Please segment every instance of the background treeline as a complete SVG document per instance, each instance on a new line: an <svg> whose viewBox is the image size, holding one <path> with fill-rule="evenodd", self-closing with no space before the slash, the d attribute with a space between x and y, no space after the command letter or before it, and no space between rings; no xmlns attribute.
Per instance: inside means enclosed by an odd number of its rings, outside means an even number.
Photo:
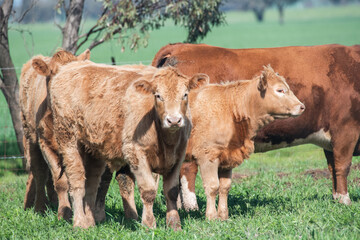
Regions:
<svg viewBox="0 0 360 240"><path fill-rule="evenodd" d="M305 8L332 5L343 5L351 3L360 2L360 0L225 0L222 5L221 9L224 11L253 11L258 21L262 21L266 9L275 7L279 9L279 14L282 14L283 9L288 6L305 7ZM65 13L62 11L57 11L56 8L58 3L57 1L41 0L19 0L15 2L14 11L16 12L15 16L20 17L20 14L29 9L32 4L34 5L23 18L22 23L47 22L56 20L57 21L65 21ZM103 9L103 3L98 0L90 0L85 2L84 13L84 19L98 19ZM0 0L1 3L4 0Z"/></svg>

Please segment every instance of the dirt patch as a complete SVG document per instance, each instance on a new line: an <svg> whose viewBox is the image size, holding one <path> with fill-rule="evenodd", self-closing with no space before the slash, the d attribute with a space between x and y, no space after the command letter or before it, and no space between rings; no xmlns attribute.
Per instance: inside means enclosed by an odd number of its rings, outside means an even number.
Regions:
<svg viewBox="0 0 360 240"><path fill-rule="evenodd" d="M240 181L243 179L245 179L253 175L249 174L246 174L234 173L232 175L232 180L235 181L239 182Z"/></svg>
<svg viewBox="0 0 360 240"><path fill-rule="evenodd" d="M360 178L357 177L353 179L352 182L354 185L359 186L360 186Z"/></svg>
<svg viewBox="0 0 360 240"><path fill-rule="evenodd" d="M330 173L328 169L311 169L306 171L302 174L306 175L310 175L315 179L313 180L318 180L324 178L331 178L331 177Z"/></svg>
<svg viewBox="0 0 360 240"><path fill-rule="evenodd" d="M352 164L351 169L357 170L360 170L360 163L358 163L353 165Z"/></svg>
<svg viewBox="0 0 360 240"><path fill-rule="evenodd" d="M281 173L277 173L277 176L281 179L284 177L286 177L290 175L291 174L287 173L279 172Z"/></svg>

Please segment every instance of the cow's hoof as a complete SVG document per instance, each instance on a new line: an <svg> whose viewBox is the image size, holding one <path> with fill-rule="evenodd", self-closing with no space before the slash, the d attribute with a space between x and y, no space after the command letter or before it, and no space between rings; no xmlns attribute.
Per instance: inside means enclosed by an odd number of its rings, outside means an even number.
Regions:
<svg viewBox="0 0 360 240"><path fill-rule="evenodd" d="M67 207L60 207L58 211L58 220L63 219L69 222L71 220L72 216L72 211L70 207L66 206Z"/></svg>
<svg viewBox="0 0 360 240"><path fill-rule="evenodd" d="M149 216L144 219L143 217L142 224L145 226L151 229L157 228L156 227L156 222L154 216Z"/></svg>
<svg viewBox="0 0 360 240"><path fill-rule="evenodd" d="M81 219L74 219L73 227L75 228L88 229L90 227L96 226L95 225L95 223L90 221L85 220L85 218Z"/></svg>
<svg viewBox="0 0 360 240"><path fill-rule="evenodd" d="M212 220L217 220L218 219L218 215L215 211L215 213L206 213L206 218L211 221Z"/></svg>
<svg viewBox="0 0 360 240"><path fill-rule="evenodd" d="M349 196L349 193L344 194L336 193L332 195L334 196L333 197L336 201L337 199L339 203L347 205L351 205L351 200Z"/></svg>
<svg viewBox="0 0 360 240"><path fill-rule="evenodd" d="M104 209L95 209L94 214L95 221L99 223L100 222L104 222L106 220L106 216L105 211Z"/></svg>
<svg viewBox="0 0 360 240"><path fill-rule="evenodd" d="M137 220L138 219L138 215L137 212L136 212L131 209L126 209L124 215L125 213L125 217L126 219L130 219Z"/></svg>
<svg viewBox="0 0 360 240"><path fill-rule="evenodd" d="M221 210L218 214L219 219L223 221L228 220L229 216L228 218L228 212L221 212Z"/></svg>
<svg viewBox="0 0 360 240"><path fill-rule="evenodd" d="M186 212L193 211L198 211L199 209L197 202L196 196L195 193L189 191L185 194L183 194L183 206Z"/></svg>
<svg viewBox="0 0 360 240"><path fill-rule="evenodd" d="M167 226L174 230L174 231L178 231L181 230L181 225L180 218L177 212L172 214L167 214L166 220Z"/></svg>

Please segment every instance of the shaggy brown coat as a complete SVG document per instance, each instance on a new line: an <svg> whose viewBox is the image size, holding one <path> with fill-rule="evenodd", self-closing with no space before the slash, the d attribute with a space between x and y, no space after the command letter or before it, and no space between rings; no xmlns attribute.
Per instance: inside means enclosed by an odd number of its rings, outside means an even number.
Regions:
<svg viewBox="0 0 360 240"><path fill-rule="evenodd" d="M87 62L81 63L77 62L66 65L54 78L49 86L51 105L54 117L54 134L59 146L65 168L65 172L69 180L74 216L74 226L86 228L95 224L94 215L95 199L101 175L104 170L106 162L112 171L128 165L136 178L144 206L142 219L142 223L150 227L155 227L155 219L153 215L152 208L156 194L155 183L151 173L153 171L162 174L164 178L164 190L167 206L167 224L176 229L180 228L180 221L176 206L176 199L178 194L179 170L184 157L191 126L187 100L187 92L207 82L209 78L205 75L197 75L190 79L180 74L173 68L158 69L148 66L131 66L115 67Z"/></svg>
<svg viewBox="0 0 360 240"><path fill-rule="evenodd" d="M57 153L58 146L53 136L52 115L48 103L47 84L56 73L61 66L73 61L81 61L89 59L90 55L89 49L77 57L70 53L62 50L55 53L52 57L36 56L23 65L20 80L20 102L22 121L24 132L24 153L27 163L29 172L24 203L25 210L35 205L35 211L43 213L46 209L47 198L45 192L45 186L50 170L53 181L47 182L55 186L48 185L48 195L52 202L59 201L58 214L58 218L70 219L71 215L70 204L68 198L68 186L66 176L61 174L60 160ZM53 195L54 187L58 197Z"/></svg>
<svg viewBox="0 0 360 240"><path fill-rule="evenodd" d="M190 103L193 120L193 127L187 151L186 161L195 161L199 165L207 199L206 218L211 219L219 217L224 220L228 218L227 198L231 183L232 169L247 159L254 150L254 143L253 139L259 129L277 118L287 118L301 115L305 108L292 92L283 77L274 72L272 68L268 65L260 75L251 80L230 82L223 84L212 84L204 87L201 92L190 94ZM215 201L219 193L218 213L216 212Z"/></svg>

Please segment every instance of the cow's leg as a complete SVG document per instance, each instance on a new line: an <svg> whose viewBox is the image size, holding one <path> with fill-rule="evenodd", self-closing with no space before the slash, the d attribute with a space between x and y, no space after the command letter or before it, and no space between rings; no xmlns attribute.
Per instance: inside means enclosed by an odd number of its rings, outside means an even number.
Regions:
<svg viewBox="0 0 360 240"><path fill-rule="evenodd" d="M116 180L118 181L121 197L122 197L123 205L125 216L128 219L133 219L137 220L138 218L138 214L136 208L134 197L135 177L130 170L130 167L127 165L123 167L116 173Z"/></svg>
<svg viewBox="0 0 360 240"><path fill-rule="evenodd" d="M147 162L143 162L136 166L130 166L131 170L135 176L137 181L140 193L141 198L143 203L142 224L151 228L156 228L156 223L155 218L153 214L153 205L155 200L156 194L156 184L149 167ZM141 160L146 161L146 158L142 158Z"/></svg>
<svg viewBox="0 0 360 240"><path fill-rule="evenodd" d="M52 178L52 174L53 173L49 172L48 179L46 183L46 190L48 198L51 204L56 205L58 204L58 199L57 194L54 188L54 183Z"/></svg>
<svg viewBox="0 0 360 240"><path fill-rule="evenodd" d="M163 185L164 193L166 200L167 211L166 218L166 222L167 226L169 226L174 230L181 230L181 224L179 215L177 209L177 204L176 204L179 192L179 175L182 162L183 161L179 161L167 175L166 173L163 177Z"/></svg>
<svg viewBox="0 0 360 240"><path fill-rule="evenodd" d="M83 200L85 196L85 169L83 160L78 150L75 146L77 145L75 144L72 146L67 146L62 150L63 157L63 161L65 168L65 172L67 176L69 184L69 193L72 201L72 205L74 214L73 221L73 226L76 227L87 228L95 225L95 221L88 221L85 214L84 209L84 204Z"/></svg>
<svg viewBox="0 0 360 240"><path fill-rule="evenodd" d="M191 210L199 210L195 193L195 183L196 177L198 170L198 166L195 160L190 162L184 162L181 168L180 175L180 180L181 190L179 196L180 197L181 197L183 207L187 212Z"/></svg>
<svg viewBox="0 0 360 240"><path fill-rule="evenodd" d="M28 179L26 185L26 189L24 201L24 208L25 210L34 206L36 191L36 185L34 177L32 171L29 171Z"/></svg>
<svg viewBox="0 0 360 240"><path fill-rule="evenodd" d="M227 220L228 218L228 194L231 186L232 176L232 169L219 169L219 184L220 182L219 191L218 211L218 214L221 220Z"/></svg>
<svg viewBox="0 0 360 240"><path fill-rule="evenodd" d="M216 160L212 161L207 160L200 162L199 160L199 166L205 192L207 198L206 215L207 219L212 220L217 218L218 217L216 209L216 196L218 195L219 187L218 171L219 161L217 158Z"/></svg>
<svg viewBox="0 0 360 240"><path fill-rule="evenodd" d="M84 201L85 207L84 209L86 217L88 220L88 222L92 222L96 220L95 219L99 218L99 216L95 216L95 204L98 190L101 179L102 174L104 173L105 167L105 162L101 160L98 160L94 158L88 154L87 153L85 157L86 161L85 166L86 171L85 194Z"/></svg>
<svg viewBox="0 0 360 240"><path fill-rule="evenodd" d="M60 164L60 160L58 154L56 153L47 145L45 140L39 138L39 144L41 148L43 155L46 160L51 172L53 185L52 187L56 192L58 200L58 217L59 221L62 218L70 222L72 215L71 205L69 200L68 193L69 189L68 180L66 176L62 171Z"/></svg>
<svg viewBox="0 0 360 240"><path fill-rule="evenodd" d="M36 185L34 177L32 172L30 168L31 164L30 149L30 142L24 137L23 136L24 152L24 156L26 160L26 169L29 173L28 178L26 185L26 189L24 201L24 208L25 210L34 206L35 201L36 189Z"/></svg>
<svg viewBox="0 0 360 240"><path fill-rule="evenodd" d="M113 174L110 169L106 166L104 172L101 177L100 185L98 189L97 194L95 205L95 209L94 213L96 222L100 222L105 221L106 217L105 210L105 205L106 195L112 179L113 175Z"/></svg>
<svg viewBox="0 0 360 240"><path fill-rule="evenodd" d="M38 145L36 144L30 144L29 147L29 152L31 160L30 171L33 173L35 181L36 188L35 201L35 211L38 212L44 212L46 209L47 200L45 188L48 176L48 172L49 170L47 165L45 161L42 156L42 154Z"/></svg>
<svg viewBox="0 0 360 240"><path fill-rule="evenodd" d="M325 155L327 159L329 169L332 175L333 185L333 198L340 201L339 202L347 205L351 204L347 188L347 177L349 173L353 154L355 146L357 142L359 135L356 131L349 129L348 131L344 130L333 135L333 152L325 151Z"/></svg>

